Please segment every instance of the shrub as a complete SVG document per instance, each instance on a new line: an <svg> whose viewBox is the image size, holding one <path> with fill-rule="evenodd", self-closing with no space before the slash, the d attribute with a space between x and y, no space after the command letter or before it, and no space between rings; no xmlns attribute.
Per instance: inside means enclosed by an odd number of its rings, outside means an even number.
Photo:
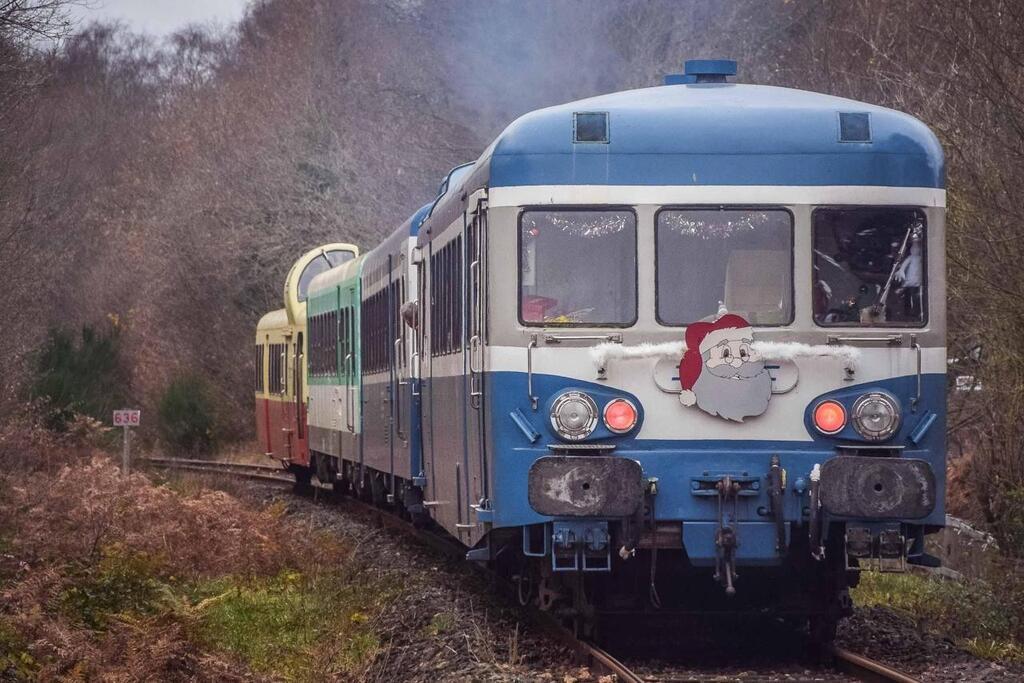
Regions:
<svg viewBox="0 0 1024 683"><path fill-rule="evenodd" d="M40 401L46 408L45 423L51 429L64 432L78 414L86 415L101 421L109 420L113 410L123 407L128 386L128 378L120 360L120 339L119 328L113 324L100 332L89 326L82 327L79 341L69 330L57 328L50 330L42 347L36 357L34 373L30 388L30 398Z"/></svg>
<svg viewBox="0 0 1024 683"><path fill-rule="evenodd" d="M951 639L960 646L981 657L1024 661L1024 645L1020 640L1019 607L1013 606L1014 575L1004 576L1002 585L976 580L957 582L909 574L896 574L862 571L860 584L850 593L858 607L884 606L893 608L910 616L922 627Z"/></svg>
<svg viewBox="0 0 1024 683"><path fill-rule="evenodd" d="M155 578L159 573L159 563L144 554L133 554L115 546L104 550L104 555L98 566L84 568L73 585L63 593L62 602L66 610L75 618L91 629L101 629L106 627L111 617L128 614L141 615L151 615L157 613L163 595L162 584Z"/></svg>
<svg viewBox="0 0 1024 683"><path fill-rule="evenodd" d="M164 440L173 448L193 454L208 454L216 449L216 406L209 383L199 375L189 373L177 376L167 387L160 400L158 409L159 429Z"/></svg>

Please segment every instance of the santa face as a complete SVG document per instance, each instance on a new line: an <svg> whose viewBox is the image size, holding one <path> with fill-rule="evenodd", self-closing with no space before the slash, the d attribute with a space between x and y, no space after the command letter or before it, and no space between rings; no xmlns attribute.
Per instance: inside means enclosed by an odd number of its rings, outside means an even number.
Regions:
<svg viewBox="0 0 1024 683"><path fill-rule="evenodd" d="M722 342L702 353L703 369L692 388L698 407L711 414L735 421L743 421L744 417L756 416L765 412L771 396L772 382L770 375L765 369L763 359L751 346L752 339L739 339Z"/></svg>

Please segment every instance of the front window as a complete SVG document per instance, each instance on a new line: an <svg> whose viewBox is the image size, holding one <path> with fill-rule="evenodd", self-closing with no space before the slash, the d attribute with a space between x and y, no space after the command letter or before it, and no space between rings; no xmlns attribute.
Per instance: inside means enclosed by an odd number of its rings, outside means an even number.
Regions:
<svg viewBox="0 0 1024 683"><path fill-rule="evenodd" d="M520 217L520 318L523 324L613 326L629 326L637 320L637 295L636 216L631 210L526 210Z"/></svg>
<svg viewBox="0 0 1024 683"><path fill-rule="evenodd" d="M849 326L921 326L926 320L925 218L922 212L912 209L874 208L830 208L816 210L813 215L813 305L815 322L820 325Z"/></svg>
<svg viewBox="0 0 1024 683"><path fill-rule="evenodd" d="M754 325L781 325L790 323L793 317L792 288L792 215L783 209L665 209L658 212L656 229L657 315L659 322L666 325L683 325L715 318L721 310L740 315Z"/></svg>
<svg viewBox="0 0 1024 683"><path fill-rule="evenodd" d="M308 289L313 279L320 274L354 258L355 254L351 251L345 250L332 250L321 252L306 266L299 278L297 295L300 302L305 301L308 295Z"/></svg>

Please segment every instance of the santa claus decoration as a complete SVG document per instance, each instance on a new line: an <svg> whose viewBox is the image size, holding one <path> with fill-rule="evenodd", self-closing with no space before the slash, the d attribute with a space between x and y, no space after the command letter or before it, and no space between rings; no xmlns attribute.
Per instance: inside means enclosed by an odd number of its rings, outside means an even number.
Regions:
<svg viewBox="0 0 1024 683"><path fill-rule="evenodd" d="M754 343L751 325L741 315L725 314L714 321L692 323L687 327L685 336L686 350L679 365L679 378L681 386L680 401L685 407L695 405L709 414L740 422L749 417L760 415L766 411L772 392L772 379L765 367L764 360Z"/></svg>

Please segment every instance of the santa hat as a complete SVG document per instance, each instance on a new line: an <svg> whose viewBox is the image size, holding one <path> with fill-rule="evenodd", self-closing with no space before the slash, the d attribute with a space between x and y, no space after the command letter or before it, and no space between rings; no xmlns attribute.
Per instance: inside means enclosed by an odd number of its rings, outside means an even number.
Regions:
<svg viewBox="0 0 1024 683"><path fill-rule="evenodd" d="M750 325L743 317L733 314L727 314L710 323L702 322L692 323L687 327L685 337L686 349L679 366L679 377L682 389L679 400L683 405L690 406L696 402L696 397L692 389L700 374L703 364L701 355L724 340L731 340L739 338L752 338L752 330Z"/></svg>

